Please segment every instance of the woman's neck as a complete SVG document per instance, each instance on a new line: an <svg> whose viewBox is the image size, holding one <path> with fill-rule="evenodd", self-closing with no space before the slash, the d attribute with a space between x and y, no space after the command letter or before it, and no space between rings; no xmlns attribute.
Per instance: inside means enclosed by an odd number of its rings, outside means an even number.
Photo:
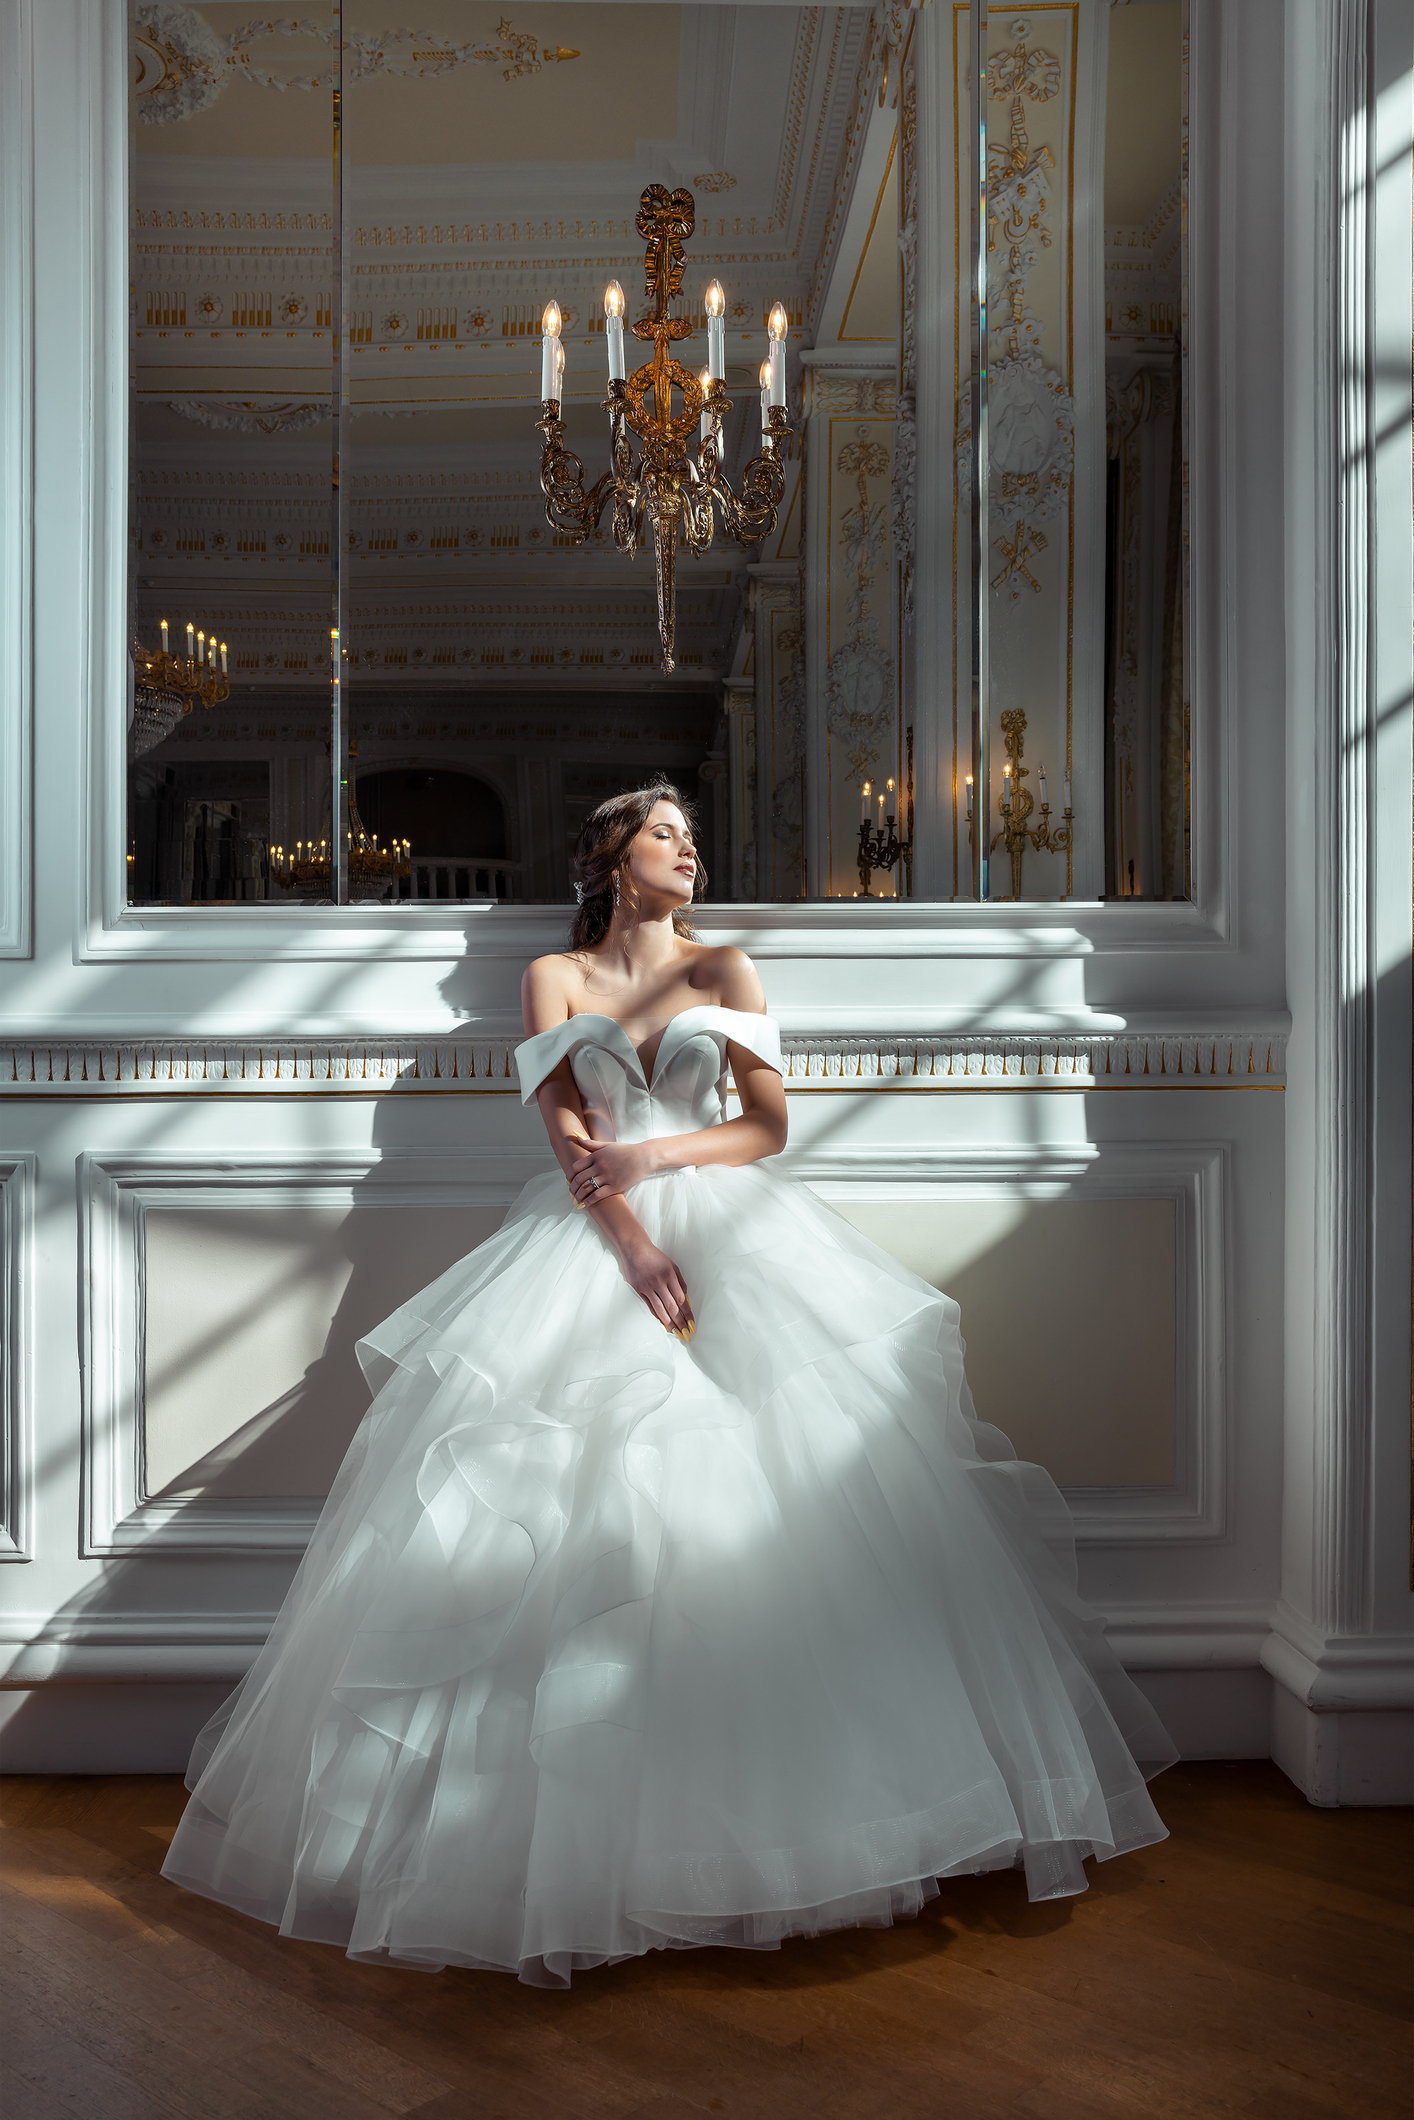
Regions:
<svg viewBox="0 0 1414 2120"><path fill-rule="evenodd" d="M672 924L672 907L649 917L630 913L621 907L615 912L607 935L593 953L604 970L630 987L653 983L672 968L678 955L678 940Z"/></svg>

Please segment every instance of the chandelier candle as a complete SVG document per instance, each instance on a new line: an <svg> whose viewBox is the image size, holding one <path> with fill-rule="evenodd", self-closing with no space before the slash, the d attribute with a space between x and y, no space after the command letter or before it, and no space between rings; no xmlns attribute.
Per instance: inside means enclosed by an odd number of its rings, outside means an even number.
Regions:
<svg viewBox="0 0 1414 2120"><path fill-rule="evenodd" d="M719 281L714 278L709 284L705 297L705 308L707 316L708 370L712 379L721 383L725 378L725 294Z"/></svg>
<svg viewBox="0 0 1414 2120"><path fill-rule="evenodd" d="M605 331L609 382L623 382L625 378L625 362L623 320L626 304L622 285L616 279L609 282L604 294Z"/></svg>
<svg viewBox="0 0 1414 2120"><path fill-rule="evenodd" d="M160 623L161 643L163 656L167 655L169 651L169 632L168 623L164 618Z"/></svg>
<svg viewBox="0 0 1414 2120"><path fill-rule="evenodd" d="M788 328L788 321L783 305L777 302L771 310L768 324L769 346L769 405L784 407L786 399L785 344Z"/></svg>
<svg viewBox="0 0 1414 2120"><path fill-rule="evenodd" d="M556 301L552 300L546 305L542 318L542 400L558 402L560 393L560 369L559 360L560 348L561 312Z"/></svg>

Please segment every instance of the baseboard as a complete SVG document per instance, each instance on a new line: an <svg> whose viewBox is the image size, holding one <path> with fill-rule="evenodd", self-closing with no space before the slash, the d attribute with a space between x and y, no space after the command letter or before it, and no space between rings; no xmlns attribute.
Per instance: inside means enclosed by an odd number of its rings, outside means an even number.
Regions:
<svg viewBox="0 0 1414 2120"><path fill-rule="evenodd" d="M229 1684L49 1683L36 1688L0 1690L0 1772L11 1774L179 1774L185 1771L197 1732L233 1690Z"/></svg>
<svg viewBox="0 0 1414 2120"><path fill-rule="evenodd" d="M11 1774L169 1774L184 1772L197 1731L232 1690L227 1683L50 1682L38 1687L0 1691L0 1772ZM1133 1674L1186 1759L1268 1757L1272 1683L1265 1672L1251 1668L1196 1671L1141 1671Z"/></svg>
<svg viewBox="0 0 1414 2120"><path fill-rule="evenodd" d="M1271 1757L1315 1806L1382 1806L1414 1804L1414 1711L1396 1709L1315 1711L1278 1683L1273 1690Z"/></svg>
<svg viewBox="0 0 1414 2120"><path fill-rule="evenodd" d="M1184 1760L1269 1758L1271 1749L1272 1683L1266 1671L1250 1666L1244 1669L1165 1670L1132 1670L1129 1675L1150 1702Z"/></svg>

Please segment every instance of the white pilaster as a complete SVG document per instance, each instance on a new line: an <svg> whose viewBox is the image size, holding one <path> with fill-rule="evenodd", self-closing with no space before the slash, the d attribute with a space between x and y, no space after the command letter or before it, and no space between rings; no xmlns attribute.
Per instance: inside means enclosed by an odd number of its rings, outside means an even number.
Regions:
<svg viewBox="0 0 1414 2120"><path fill-rule="evenodd" d="M1382 906L1374 770L1382 705L1374 591L1385 537L1409 551L1407 468L1401 522L1395 481L1378 484L1372 389L1403 323L1403 401L1396 421L1409 462L1408 6L1329 0L1320 8L1287 13L1288 975L1292 1008L1292 1093L1287 1111L1287 1357L1282 1596L1262 1661L1277 1680L1273 1756L1315 1802L1407 1800L1414 1788L1408 1593L1391 1597L1405 1555L1377 1534L1371 1482L1396 1424L1407 1436L1409 1323L1402 1322L1403 1391L1376 1393L1375 1221L1388 1191L1402 1201L1386 1240L1407 1245L1409 1228L1408 1031L1402 1066L1383 1079L1375 1069L1381 1022L1393 1008L1408 1026L1407 866L1403 871L1403 961L1383 991L1375 945L1389 906ZM1389 304L1375 272L1380 163L1404 169L1401 269L1381 276L1403 291ZM1377 107L1403 74L1403 137L1376 151ZM1402 637L1406 717L1410 599L1407 565L1388 639ZM1391 766L1403 779L1402 840L1408 862L1408 740Z"/></svg>

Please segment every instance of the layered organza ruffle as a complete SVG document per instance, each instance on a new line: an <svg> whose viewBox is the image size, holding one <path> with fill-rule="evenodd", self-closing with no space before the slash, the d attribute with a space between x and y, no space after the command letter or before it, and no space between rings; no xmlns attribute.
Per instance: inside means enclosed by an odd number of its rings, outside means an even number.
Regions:
<svg viewBox="0 0 1414 2120"><path fill-rule="evenodd" d="M700 1329L685 1348L652 1321L591 1218L575 1212L557 1172L528 1185L500 1231L360 1343L375 1391L265 1649L198 1740L187 1779L193 1793L163 1868L169 1879L362 1960L504 1968L541 1985L567 1984L572 1971L672 1944L772 1948L785 1936L915 1914L945 1876L1023 1861L1032 1898L1084 1890L1083 1858L1110 1856L1164 1836L1144 1782L1176 1754L1076 1594L1070 1520L1053 1482L971 1414L957 1306L901 1267L801 1186L760 1165L675 1172L637 1187L634 1212L684 1273Z"/></svg>

